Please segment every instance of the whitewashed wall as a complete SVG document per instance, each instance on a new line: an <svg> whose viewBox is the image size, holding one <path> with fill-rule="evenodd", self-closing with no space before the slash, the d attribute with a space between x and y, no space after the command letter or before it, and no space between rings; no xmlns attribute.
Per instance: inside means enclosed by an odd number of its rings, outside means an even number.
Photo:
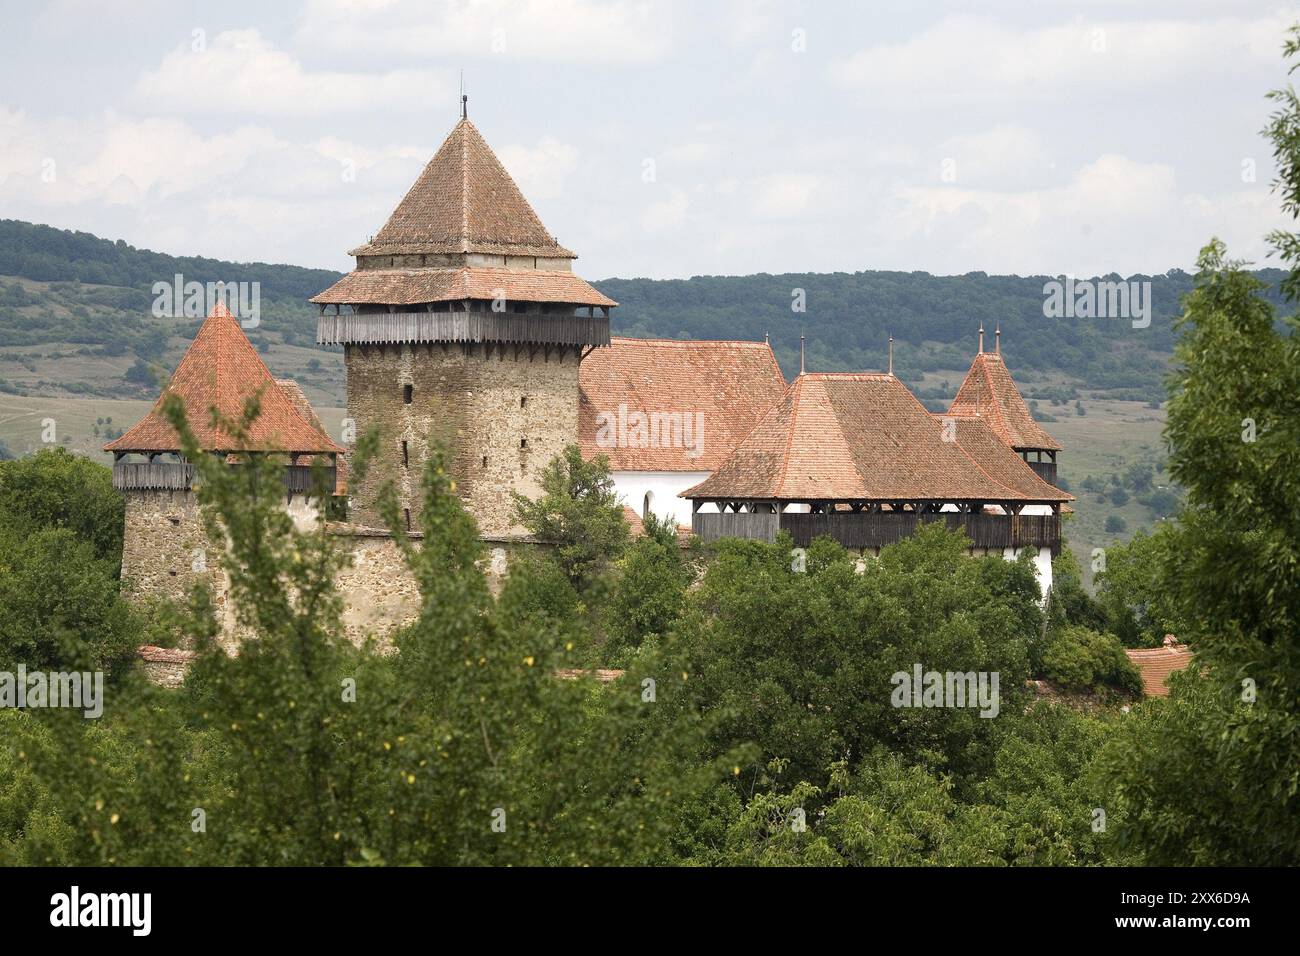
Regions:
<svg viewBox="0 0 1300 956"><path fill-rule="evenodd" d="M624 504L642 516L647 492L651 495L650 510L659 518L669 517L675 524L691 526L691 501L677 497L679 493L705 480L711 472L613 471L612 476L616 490Z"/></svg>

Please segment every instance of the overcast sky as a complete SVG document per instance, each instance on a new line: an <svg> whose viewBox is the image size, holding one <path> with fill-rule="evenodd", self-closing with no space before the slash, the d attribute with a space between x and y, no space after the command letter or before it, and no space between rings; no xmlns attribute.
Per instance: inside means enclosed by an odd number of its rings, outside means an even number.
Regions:
<svg viewBox="0 0 1300 956"><path fill-rule="evenodd" d="M1072 274L1155 272L1191 267L1198 248L1218 234L1235 256L1263 260L1262 235L1279 222L1268 149L1259 134L1270 108L1263 94L1286 79L1280 52L1285 27L1300 18L1300 5L1218 0L1053 3L605 2L601 0L525 0L234 2L0 2L0 215L79 229L164 252L347 269L346 252L377 230L458 117L458 73L464 69L471 117L587 278L877 269Z"/></svg>

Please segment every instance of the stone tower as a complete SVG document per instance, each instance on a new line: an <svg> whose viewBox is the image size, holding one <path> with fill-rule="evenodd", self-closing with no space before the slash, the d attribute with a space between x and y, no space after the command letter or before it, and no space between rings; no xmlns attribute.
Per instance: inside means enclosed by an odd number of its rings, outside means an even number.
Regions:
<svg viewBox="0 0 1300 956"><path fill-rule="evenodd" d="M320 306L317 343L344 346L349 413L358 436L377 428L381 445L364 483L350 486L350 520L361 525L380 525L374 496L383 482L394 482L408 526L415 528L420 506L419 481L431 441L447 447L457 491L487 537L515 534L512 491L535 497L542 469L567 445L578 442L579 364L592 349L609 344L609 309L617 304L570 271L574 255L551 236L473 124L463 116L375 237L354 251L356 269L312 300Z"/></svg>
<svg viewBox="0 0 1300 956"><path fill-rule="evenodd" d="M126 498L122 575L129 596L183 598L193 583L207 584L219 604L225 600L217 549L205 534L193 485L197 469L182 456L179 437L163 413L164 402L171 394L181 398L189 426L203 452L224 458L234 467L247 456L273 453L285 456L286 510L305 523L315 519L322 502L313 493L311 461L322 457L327 464L327 489L334 492L336 459L345 450L329 438L295 382L275 380L231 312L219 302L203 323L159 398L145 417L104 448L114 456L112 481ZM261 411L244 436L233 436L212 422L213 409L227 419L238 420L246 401L256 394Z"/></svg>

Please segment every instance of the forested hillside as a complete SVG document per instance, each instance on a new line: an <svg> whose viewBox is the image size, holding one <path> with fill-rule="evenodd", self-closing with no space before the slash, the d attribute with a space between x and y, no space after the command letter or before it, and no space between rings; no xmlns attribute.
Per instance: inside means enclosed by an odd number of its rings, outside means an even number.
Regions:
<svg viewBox="0 0 1300 956"><path fill-rule="evenodd" d="M1044 277L879 272L693 277L685 280L603 279L594 284L621 303L614 313L614 332L635 337L771 339L787 377L798 370L799 335L807 336L807 366L818 371L885 368L888 336L895 336L895 370L933 406L956 391L951 373L967 368L980 322L986 326L990 348L994 325L1002 323L1004 353L1022 383L1044 383L1044 397L1075 398L1077 389L1108 391L1111 399L1159 400L1173 340L1171 320L1192 283L1189 273L1177 269L1163 275L1127 277L1151 285L1151 327L1137 330L1125 319L1050 319L1043 316ZM285 348L314 349L314 309L305 301L334 281L339 273L293 266L168 256L83 233L3 219L0 228L0 378L12 394L51 394L58 391L134 398L148 380L135 359L169 365L198 324L192 320L152 320L149 315L152 284L182 274L186 281L258 281L261 285L262 325L251 334L274 370L292 374L304 363L301 355L285 354ZM120 358L117 377L97 373L79 380L77 362L32 381L3 363L38 363L52 350L65 353L71 345L76 355ZM335 387L322 378L315 387L338 401L343 397L341 375ZM1256 276L1274 290L1282 272L1262 269ZM796 295L803 297L805 312L792 310Z"/></svg>

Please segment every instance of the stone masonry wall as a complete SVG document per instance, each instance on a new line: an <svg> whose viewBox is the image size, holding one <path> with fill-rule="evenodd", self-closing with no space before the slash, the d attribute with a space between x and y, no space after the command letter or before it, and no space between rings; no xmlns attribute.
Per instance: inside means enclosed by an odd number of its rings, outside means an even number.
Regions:
<svg viewBox="0 0 1300 956"><path fill-rule="evenodd" d="M203 583L215 592L224 593L224 576L220 571L217 556L202 526L197 499L191 490L141 490L125 492L125 517L122 574L124 592L134 599L165 598L183 601L194 583Z"/></svg>
<svg viewBox="0 0 1300 956"><path fill-rule="evenodd" d="M452 451L450 472L460 495L485 536L517 535L523 531L513 523L513 491L533 498L540 493L539 475L552 458L577 439L578 360L573 351L533 349L531 359L528 347L493 349L489 357L483 346L436 345L366 346L346 346L348 412L361 436L374 426L380 431L380 447L366 481L350 488L352 520L364 526L383 526L374 506L375 494L386 480L393 481L404 509L409 509L412 529L418 528L419 484L431 439L441 440ZM412 403L404 403L405 385L412 385Z"/></svg>

